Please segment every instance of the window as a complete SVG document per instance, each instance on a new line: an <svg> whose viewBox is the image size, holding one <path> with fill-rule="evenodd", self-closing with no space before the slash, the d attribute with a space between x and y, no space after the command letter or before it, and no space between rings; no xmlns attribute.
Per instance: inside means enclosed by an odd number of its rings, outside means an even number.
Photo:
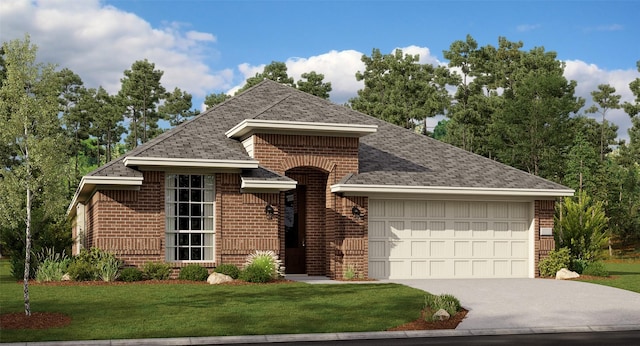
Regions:
<svg viewBox="0 0 640 346"><path fill-rule="evenodd" d="M166 174L165 204L166 224L166 261L214 261L214 176L206 175Z"/></svg>

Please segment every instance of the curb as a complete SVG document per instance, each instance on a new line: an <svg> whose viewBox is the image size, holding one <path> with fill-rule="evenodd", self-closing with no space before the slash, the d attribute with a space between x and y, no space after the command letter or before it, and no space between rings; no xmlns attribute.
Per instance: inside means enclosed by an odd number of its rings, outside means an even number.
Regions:
<svg viewBox="0 0 640 346"><path fill-rule="evenodd" d="M233 336L205 337L183 337L177 338L98 340L67 341L33 342L2 343L2 346L72 346L76 345L97 346L139 346L152 345L165 346L188 345L212 345L266 343L299 342L359 340L376 339L395 339L441 337L483 336L533 334L572 333L626 331L640 331L640 325L628 325L606 326L545 327L502 329L433 330L419 331L368 332L325 333L309 334L285 334L263 335Z"/></svg>

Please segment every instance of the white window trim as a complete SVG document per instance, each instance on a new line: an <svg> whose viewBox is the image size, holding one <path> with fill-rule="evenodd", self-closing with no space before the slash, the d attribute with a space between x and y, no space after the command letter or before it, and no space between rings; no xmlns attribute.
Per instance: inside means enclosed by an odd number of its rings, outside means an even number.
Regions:
<svg viewBox="0 0 640 346"><path fill-rule="evenodd" d="M165 181L165 232L165 261L173 263L207 263L215 261L216 233L215 227L216 219L216 200L215 195L216 191L214 174L193 174L184 172L182 173L175 173L167 174ZM177 210L180 201L173 198L170 201L168 197L169 191L180 190L178 186L172 187L168 186L169 176L177 176L181 175L190 176L201 176L204 180L206 176L210 176L212 181L211 189L207 190L206 183L203 180L203 196L207 191L211 191L211 201L205 201L203 197L202 205L211 205L211 230L197 230L191 231L169 230L169 224L170 218L179 218ZM176 240L175 244L170 246L169 237L179 234L202 234L202 260L182 260L178 258L176 251L180 246ZM169 215L170 208L169 204L176 204L176 215ZM206 235L210 235L211 239L211 244L204 244ZM209 248L211 254L210 258L205 256L205 248ZM206 215L203 215L202 228L204 228ZM197 247L189 245L188 248ZM192 201L189 199L190 206ZM188 191L191 191L191 186Z"/></svg>

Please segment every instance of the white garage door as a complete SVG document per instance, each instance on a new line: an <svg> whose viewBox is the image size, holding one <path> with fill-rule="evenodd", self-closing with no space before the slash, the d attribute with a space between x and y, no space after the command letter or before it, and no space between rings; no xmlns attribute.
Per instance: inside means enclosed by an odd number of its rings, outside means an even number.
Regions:
<svg viewBox="0 0 640 346"><path fill-rule="evenodd" d="M369 277L376 278L480 278L528 277L529 267L529 230L532 216L530 203L502 202L432 201L396 200L369 200Z"/></svg>

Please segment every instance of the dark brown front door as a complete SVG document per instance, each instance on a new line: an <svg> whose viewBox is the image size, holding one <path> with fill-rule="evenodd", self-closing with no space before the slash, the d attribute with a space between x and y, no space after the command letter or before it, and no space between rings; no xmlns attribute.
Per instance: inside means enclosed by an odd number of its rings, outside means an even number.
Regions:
<svg viewBox="0 0 640 346"><path fill-rule="evenodd" d="M306 256L305 241L306 231L305 227L306 223L306 187L299 185L296 189L286 193L285 198L285 272L291 274L301 274L306 273Z"/></svg>

